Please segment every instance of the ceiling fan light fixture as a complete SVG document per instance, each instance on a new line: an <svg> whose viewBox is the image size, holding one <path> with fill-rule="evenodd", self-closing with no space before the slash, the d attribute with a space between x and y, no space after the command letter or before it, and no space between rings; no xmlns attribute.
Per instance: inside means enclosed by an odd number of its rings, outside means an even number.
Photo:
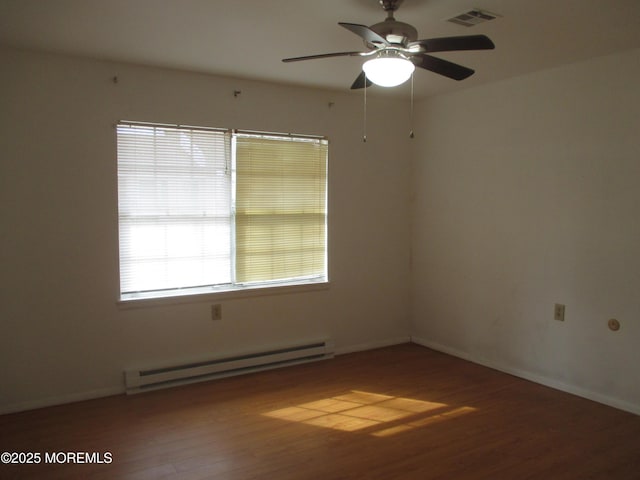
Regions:
<svg viewBox="0 0 640 480"><path fill-rule="evenodd" d="M418 40L418 33L415 27L407 23L396 21L393 15L403 0L379 0L388 17L383 21L370 26L355 23L339 22L340 26L355 34L364 41L368 51L347 51L286 58L282 62L287 62L344 56L373 58L364 63L362 70L351 86L352 90L365 88L373 84L385 87L392 87L400 85L410 79L416 67L459 81L467 78L473 74L474 70L430 54L440 52L495 49L495 44L483 34L425 39ZM474 18L495 15L474 10L466 15Z"/></svg>
<svg viewBox="0 0 640 480"><path fill-rule="evenodd" d="M407 81L411 76L415 69L415 65L410 61L399 56L380 56L367 61L362 65L367 78L375 84L384 87L392 87L397 86Z"/></svg>

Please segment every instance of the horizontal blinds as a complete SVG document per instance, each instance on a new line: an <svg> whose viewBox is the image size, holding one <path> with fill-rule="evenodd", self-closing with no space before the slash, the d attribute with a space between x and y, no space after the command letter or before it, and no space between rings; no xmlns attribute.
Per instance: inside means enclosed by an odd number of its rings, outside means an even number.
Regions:
<svg viewBox="0 0 640 480"><path fill-rule="evenodd" d="M327 141L319 139L252 135L236 135L236 212L235 219L236 241L236 282L257 282L324 277L326 273L326 211Z"/></svg>
<svg viewBox="0 0 640 480"><path fill-rule="evenodd" d="M118 138L118 165L121 293L182 288L227 283L231 282L231 200L230 135L219 131L191 128L120 123L117 128Z"/></svg>

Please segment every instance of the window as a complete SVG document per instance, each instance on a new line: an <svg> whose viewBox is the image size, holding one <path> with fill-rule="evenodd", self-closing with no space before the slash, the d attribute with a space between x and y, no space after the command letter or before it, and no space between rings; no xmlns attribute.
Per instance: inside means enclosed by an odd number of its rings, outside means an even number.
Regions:
<svg viewBox="0 0 640 480"><path fill-rule="evenodd" d="M120 272L121 299L125 300L308 283L327 282L326 212L328 142L323 138L122 122L117 127L118 153Z"/></svg>

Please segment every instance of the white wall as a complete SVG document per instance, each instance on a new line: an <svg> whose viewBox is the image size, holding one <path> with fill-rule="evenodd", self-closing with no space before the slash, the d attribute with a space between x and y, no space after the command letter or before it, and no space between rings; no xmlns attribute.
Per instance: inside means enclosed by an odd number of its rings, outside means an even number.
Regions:
<svg viewBox="0 0 640 480"><path fill-rule="evenodd" d="M328 335L333 338L340 352L408 340L409 223L409 163L406 129L384 120L408 115L407 101L369 98L368 142L363 144L361 95L272 85L242 80L10 50L0 50L0 126L1 132L0 188L0 413L123 391L122 371L125 367L258 348ZM323 291L222 301L223 321L211 322L208 302L124 310L118 308L118 269L116 150L114 124L119 119L328 135L330 139L330 289ZM234 89L243 91L234 99Z"/></svg>
<svg viewBox="0 0 640 480"><path fill-rule="evenodd" d="M421 343L598 400L640 413L640 122L640 50L634 50L434 98L420 104L414 169L412 315L415 338ZM566 304L566 321L553 321L553 303ZM623 326L616 334L607 329L608 318L617 318Z"/></svg>
<svg viewBox="0 0 640 480"><path fill-rule="evenodd" d="M244 350L328 335L345 351L401 341L411 332L417 342L640 413L640 349L640 188L640 140L640 51L627 52L430 99L416 108L416 137L410 146L406 133L407 103L399 99L369 97L368 143L361 142L361 95L279 86L243 80L0 49L0 413L120 392L124 367ZM117 182L114 123L119 119L165 122L329 135L330 139L330 290L222 301L224 320L213 323L208 315L212 301L124 310L118 308ZM565 323L552 320L553 303L567 304ZM619 318L623 328L615 334L606 328L607 319ZM408 213L410 183L413 191L413 213ZM414 269L409 270L409 240Z"/></svg>

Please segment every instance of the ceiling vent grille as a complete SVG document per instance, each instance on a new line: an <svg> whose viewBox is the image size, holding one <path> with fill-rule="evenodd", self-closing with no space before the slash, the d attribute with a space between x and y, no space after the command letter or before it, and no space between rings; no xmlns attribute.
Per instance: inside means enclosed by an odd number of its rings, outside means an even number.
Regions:
<svg viewBox="0 0 640 480"><path fill-rule="evenodd" d="M474 9L455 16L447 19L446 21L467 27L471 27L484 22L492 20L500 16L499 15L477 9Z"/></svg>

